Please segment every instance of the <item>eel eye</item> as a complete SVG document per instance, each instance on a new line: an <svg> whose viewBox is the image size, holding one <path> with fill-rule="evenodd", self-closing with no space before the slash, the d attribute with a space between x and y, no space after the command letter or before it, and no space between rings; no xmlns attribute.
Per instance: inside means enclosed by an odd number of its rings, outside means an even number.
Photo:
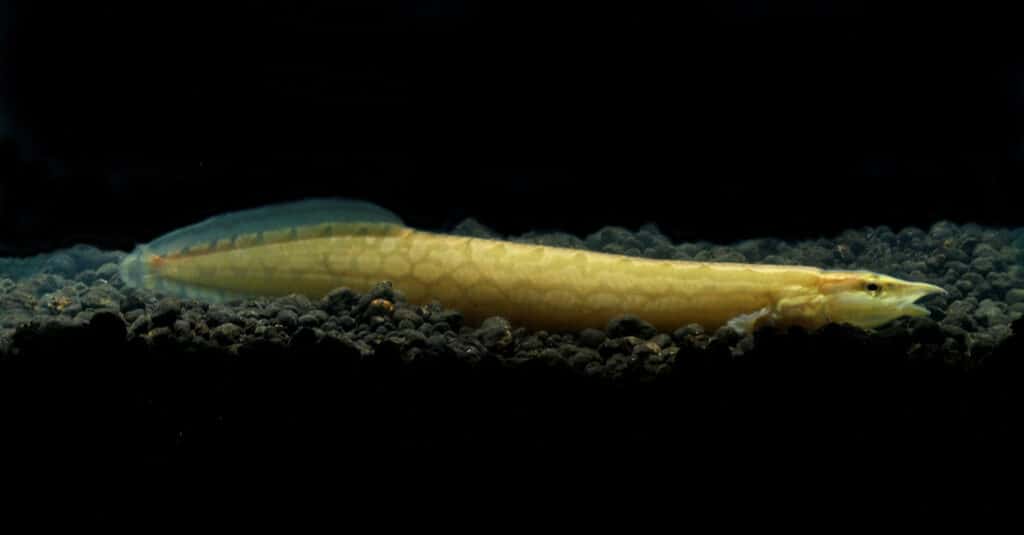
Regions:
<svg viewBox="0 0 1024 535"><path fill-rule="evenodd" d="M873 293L879 291L881 287L877 284L872 282L868 283L865 287L866 290Z"/></svg>

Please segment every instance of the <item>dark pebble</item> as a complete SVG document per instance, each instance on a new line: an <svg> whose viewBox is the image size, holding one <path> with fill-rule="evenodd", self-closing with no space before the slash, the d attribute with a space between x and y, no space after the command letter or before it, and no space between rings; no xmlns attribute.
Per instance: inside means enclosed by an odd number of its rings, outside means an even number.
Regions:
<svg viewBox="0 0 1024 535"><path fill-rule="evenodd" d="M143 313L138 316L131 324L128 331L134 335L143 335L149 332L152 328L152 324L150 316Z"/></svg>
<svg viewBox="0 0 1024 535"><path fill-rule="evenodd" d="M42 269L43 273L57 274L66 277L71 277L76 273L78 268L75 259L70 255L63 253L58 253L50 256L46 261Z"/></svg>
<svg viewBox="0 0 1024 535"><path fill-rule="evenodd" d="M937 271L945 267L946 257L944 254L939 253L937 254L929 255L925 261L926 266L928 269Z"/></svg>
<svg viewBox="0 0 1024 535"><path fill-rule="evenodd" d="M987 273L993 270L994 264L992 258L988 257L979 257L974 260L971 264L972 268L976 271L983 273Z"/></svg>
<svg viewBox="0 0 1024 535"><path fill-rule="evenodd" d="M89 288L81 297L81 303L84 308L102 308L115 307L120 309L120 304L123 298L117 290L109 285L102 285Z"/></svg>
<svg viewBox="0 0 1024 535"><path fill-rule="evenodd" d="M171 298L163 298L157 305L151 315L153 325L160 327L169 327L178 319L181 312L181 304L177 299Z"/></svg>
<svg viewBox="0 0 1024 535"><path fill-rule="evenodd" d="M417 330L413 329L408 329L404 330L398 331L397 335L401 337L404 341L404 345L416 347L426 347L428 344L428 337Z"/></svg>
<svg viewBox="0 0 1024 535"><path fill-rule="evenodd" d="M581 370L585 369L591 362L600 362L600 354L592 349L584 348L578 348L575 353L568 358L569 365L575 368Z"/></svg>
<svg viewBox="0 0 1024 535"><path fill-rule="evenodd" d="M959 261L946 262L945 267L948 269L953 271L955 275L961 275L966 272L970 269L968 265L963 262Z"/></svg>
<svg viewBox="0 0 1024 535"><path fill-rule="evenodd" d="M947 221L942 221L933 224L929 231L929 234L936 239L943 240L952 236L956 230L955 225Z"/></svg>
<svg viewBox="0 0 1024 535"><path fill-rule="evenodd" d="M285 309L293 311L298 315L304 313L312 308L312 304L308 297L298 294L291 294L285 296L279 297L273 301L273 306L278 309Z"/></svg>
<svg viewBox="0 0 1024 535"><path fill-rule="evenodd" d="M138 290L132 289L124 289L123 298L121 304L121 308L122 312L131 310L140 309L140 310L145 308L145 302L138 292Z"/></svg>
<svg viewBox="0 0 1024 535"><path fill-rule="evenodd" d="M190 322L183 319L179 319L174 322L173 326L173 330L177 335L182 336L190 336L192 333L192 327Z"/></svg>
<svg viewBox="0 0 1024 535"><path fill-rule="evenodd" d="M657 335L651 339L651 342L657 344L660 348L665 348L669 347L672 343L672 337L666 334L662 333Z"/></svg>
<svg viewBox="0 0 1024 535"><path fill-rule="evenodd" d="M403 306L396 309L393 315L393 319L397 322L408 321L415 327L419 327L422 323L422 317L414 310Z"/></svg>
<svg viewBox="0 0 1024 535"><path fill-rule="evenodd" d="M479 363L486 351L485 349L476 345L469 343L457 343L452 345L452 349L456 358L466 364L475 365Z"/></svg>
<svg viewBox="0 0 1024 535"><path fill-rule="evenodd" d="M972 252L973 256L978 257L993 257L998 255L997 251L990 245L986 243L982 243L977 245Z"/></svg>
<svg viewBox="0 0 1024 535"><path fill-rule="evenodd" d="M76 281L79 281L90 285L94 283L98 277L95 271L90 269L88 269L77 273L74 277Z"/></svg>
<svg viewBox="0 0 1024 535"><path fill-rule="evenodd" d="M657 329L648 322L632 315L625 315L620 317L610 320L606 329L609 337L616 338L627 336L634 336L645 339L648 339L657 334Z"/></svg>
<svg viewBox="0 0 1024 535"><path fill-rule="evenodd" d="M1015 288L1009 291L1008 291L1005 298L1008 303L1015 304L1024 302L1024 288Z"/></svg>
<svg viewBox="0 0 1024 535"><path fill-rule="evenodd" d="M380 334L385 334L389 329L392 325L389 318L380 316L373 316L369 318L368 323L370 327Z"/></svg>
<svg viewBox="0 0 1024 535"><path fill-rule="evenodd" d="M1009 322L1002 323L993 326L988 329L988 334L992 335L997 342L1004 340L1012 336L1013 332Z"/></svg>
<svg viewBox="0 0 1024 535"><path fill-rule="evenodd" d="M359 298L350 288L339 288L330 292L321 299L320 307L330 315L340 315L349 311L357 302Z"/></svg>
<svg viewBox="0 0 1024 535"><path fill-rule="evenodd" d="M443 323L453 330L457 330L462 326L464 319L463 314L456 310L445 310L443 311L431 313L429 320L433 323Z"/></svg>
<svg viewBox="0 0 1024 535"><path fill-rule="evenodd" d="M561 356L560 352L556 349L552 348L545 348L538 354L538 358L549 363L559 363L563 362Z"/></svg>
<svg viewBox="0 0 1024 535"><path fill-rule="evenodd" d="M581 331L579 337L580 344L584 346L592 349L596 348L605 341L607 337L604 331L596 329L589 328Z"/></svg>
<svg viewBox="0 0 1024 535"><path fill-rule="evenodd" d="M960 327L942 322L940 327L946 336L957 340L965 344L967 337L967 331Z"/></svg>
<svg viewBox="0 0 1024 535"><path fill-rule="evenodd" d="M976 320L970 315L965 313L959 312L954 313L948 312L943 320L943 324L953 326L970 331L976 330L977 326Z"/></svg>
<svg viewBox="0 0 1024 535"><path fill-rule="evenodd" d="M321 340L321 343L326 347L328 352L343 358L365 359L373 355L373 349L364 342L353 339L348 333L333 333L327 332Z"/></svg>
<svg viewBox="0 0 1024 535"><path fill-rule="evenodd" d="M624 374L630 366L631 359L621 354L615 354L608 358L605 364L605 372L614 377Z"/></svg>
<svg viewBox="0 0 1024 535"><path fill-rule="evenodd" d="M487 348L491 350L499 350L507 347L512 340L511 324L506 319L499 317L491 317L483 321L480 328L476 332L477 339Z"/></svg>
<svg viewBox="0 0 1024 535"><path fill-rule="evenodd" d="M286 308L278 312L274 320L287 328L291 329L295 328L298 323L298 315L294 310Z"/></svg>
<svg viewBox="0 0 1024 535"><path fill-rule="evenodd" d="M126 339L127 331L127 327L124 320L118 312L111 310L100 310L95 312L89 322L89 327L91 331L105 343L121 343Z"/></svg>
<svg viewBox="0 0 1024 535"><path fill-rule="evenodd" d="M996 345L995 339L986 333L978 333L974 335L970 349L972 356L976 359L982 359L992 353Z"/></svg>
<svg viewBox="0 0 1024 535"><path fill-rule="evenodd" d="M380 281L370 291L361 298L361 302L369 303L376 299L385 299L392 302L396 301L395 291L391 282L387 281Z"/></svg>
<svg viewBox="0 0 1024 535"><path fill-rule="evenodd" d="M636 341L641 340L635 337L623 338L607 338L597 349L601 355L608 357L618 354L631 354Z"/></svg>
<svg viewBox="0 0 1024 535"><path fill-rule="evenodd" d="M172 343L174 339L174 335L169 327L158 327L149 331L147 335L151 343L155 345L167 345Z"/></svg>
<svg viewBox="0 0 1024 535"><path fill-rule="evenodd" d="M989 274L988 281L994 290L998 291L998 294L1005 295L1008 289L1014 285L1014 281L1007 274L999 272L994 272Z"/></svg>
<svg viewBox="0 0 1024 535"><path fill-rule="evenodd" d="M922 343L931 344L942 344L946 338L946 336L939 324L930 318L926 317L916 317L910 319L908 323L913 337Z"/></svg>
<svg viewBox="0 0 1024 535"><path fill-rule="evenodd" d="M702 326L698 324L689 324L675 330L672 334L673 339L678 343L685 341L690 338L699 335L704 334L704 330Z"/></svg>
<svg viewBox="0 0 1024 535"><path fill-rule="evenodd" d="M215 305L210 307L206 315L206 323L211 327L215 327L227 323L232 323L235 316L231 310L222 305Z"/></svg>
<svg viewBox="0 0 1024 535"><path fill-rule="evenodd" d="M124 313L124 319L129 325L135 322L138 318L144 314L144 311L140 309L134 309Z"/></svg>
<svg viewBox="0 0 1024 535"><path fill-rule="evenodd" d="M446 339L443 335L439 334L434 334L427 337L427 342L428 348L436 352L441 353L447 348L447 343Z"/></svg>
<svg viewBox="0 0 1024 535"><path fill-rule="evenodd" d="M928 269L928 266L926 262L917 260L909 260L904 262L902 267L903 271L908 273L912 273L916 271L922 273Z"/></svg>
<svg viewBox="0 0 1024 535"><path fill-rule="evenodd" d="M74 316L81 312L83 308L81 302L75 301L66 306L61 310L61 314L68 316Z"/></svg>
<svg viewBox="0 0 1024 535"><path fill-rule="evenodd" d="M1006 315L998 303L989 299L984 299L978 306L974 313L975 319L979 320L982 325L990 326L1002 323L1008 323Z"/></svg>
<svg viewBox="0 0 1024 535"><path fill-rule="evenodd" d="M646 358L658 354L661 348L658 345L651 342L645 342L635 345L633 348L632 355L641 358Z"/></svg>
<svg viewBox="0 0 1024 535"><path fill-rule="evenodd" d="M966 345L963 340L959 340L955 338L946 338L943 342L942 346L942 351L947 354L956 354L966 352Z"/></svg>
<svg viewBox="0 0 1024 535"><path fill-rule="evenodd" d="M79 312L73 316L75 320L84 323L88 323L91 319L95 312L91 310L85 310Z"/></svg>
<svg viewBox="0 0 1024 535"><path fill-rule="evenodd" d="M584 375L587 377L601 378L604 375L606 367L604 363L599 360L595 360L597 361L592 361L587 364L584 370Z"/></svg>
<svg viewBox="0 0 1024 535"><path fill-rule="evenodd" d="M326 313L320 310L316 310L316 311L304 314L298 317L298 325L305 327L315 327L320 325L326 317Z"/></svg>
<svg viewBox="0 0 1024 535"><path fill-rule="evenodd" d="M238 326L231 323L226 323L215 328L212 332L212 337L214 341L224 345L229 345L237 342L242 334L242 329Z"/></svg>
<svg viewBox="0 0 1024 535"><path fill-rule="evenodd" d="M518 345L518 349L522 351L533 351L538 350L544 347L544 343L539 337L535 336L529 336L522 340Z"/></svg>
<svg viewBox="0 0 1024 535"><path fill-rule="evenodd" d="M909 339L910 335L905 325L901 324L898 322L894 322L894 323L880 329L875 332L875 335L880 338L901 342Z"/></svg>
<svg viewBox="0 0 1024 535"><path fill-rule="evenodd" d="M289 345L297 348L314 346L319 341L323 334L323 332L313 328L307 327L300 327L292 336L290 340Z"/></svg>
<svg viewBox="0 0 1024 535"><path fill-rule="evenodd" d="M721 326L714 334L715 339L729 343L730 345L736 343L744 336L736 331L736 330L729 326Z"/></svg>

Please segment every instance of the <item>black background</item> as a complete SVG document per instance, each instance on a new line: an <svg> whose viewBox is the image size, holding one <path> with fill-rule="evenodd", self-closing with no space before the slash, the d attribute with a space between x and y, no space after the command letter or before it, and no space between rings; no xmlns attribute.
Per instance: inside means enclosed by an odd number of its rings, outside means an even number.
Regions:
<svg viewBox="0 0 1024 535"><path fill-rule="evenodd" d="M727 1L652 3L473 2L468 0L219 3L201 2L115 2L70 4L36 0L8 2L3 11L0 170L0 253L28 254L80 242L121 249L222 211L317 195L361 197L386 205L416 227L445 228L470 215L506 234L546 227L584 234L610 223L634 227L651 220L676 239L730 241L747 237L811 238L862 225L927 226L938 220L1021 226L1015 185L1024 169L1024 72L1015 13L930 2Z"/></svg>
<svg viewBox="0 0 1024 535"><path fill-rule="evenodd" d="M863 225L926 226L938 220L1024 226L1017 183L1024 169L1024 65L1019 41L1021 13L933 2L722 1L606 4L522 1L171 2L64 2L24 0L3 4L0 15L0 254L30 254L79 242L125 249L208 215L261 204L324 194L366 198L392 208L414 226L443 229L470 215L506 234L548 227L584 234L609 223L634 227L652 220L676 239L809 238ZM503 522L546 506L605 522L630 498L643 502L641 519L687 506L646 500L654 482L693 492L726 511L717 518L756 518L745 501L806 514L822 510L782 486L793 482L818 501L832 501L834 486L856 494L848 519L862 514L862 501L889 492L900 509L915 501L949 513L999 491L984 476L1016 483L1020 446L1020 332L976 375L931 360L903 363L898 343L876 339L878 351L839 335L781 337L758 343L764 353L736 366L723 355L691 359L664 389L594 390L544 373L496 374L490 384L445 368L410 378L383 365L376 375L352 374L337 355L248 356L234 362L165 348L139 360L135 345L110 352L108 339L124 339L124 326L115 321L62 332L22 330L23 357L2 363L9 466L24 466L42 492L6 484L30 499L59 492L103 502L96 516L188 521L205 510L143 492L150 485L209 498L208 509L223 517L226 501L258 523L273 510L294 521L276 494L291 495L300 511L349 505L303 480L306 476L334 490L347 488L389 512L376 519L413 518L395 503L443 501L440 516L495 497L493 489L526 485L491 522ZM411 421L441 442L416 451L399 441ZM47 498L38 505L48 516L78 517ZM99 483L129 480L116 495L98 491ZM465 440L464 429L482 429L475 442ZM624 473L632 484L609 484ZM36 472L48 463L56 477ZM439 490L454 481L460 493Z"/></svg>

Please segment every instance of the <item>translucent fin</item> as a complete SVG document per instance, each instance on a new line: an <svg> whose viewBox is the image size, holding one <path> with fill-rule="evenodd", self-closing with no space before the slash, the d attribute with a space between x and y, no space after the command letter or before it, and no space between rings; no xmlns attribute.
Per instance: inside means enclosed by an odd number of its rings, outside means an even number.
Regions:
<svg viewBox="0 0 1024 535"><path fill-rule="evenodd" d="M196 244L207 243L232 236L287 228L325 223L387 223L402 224L401 219L391 211L369 202L336 198L311 199L233 212L212 217L198 223L173 231L158 238L148 244L149 252L156 254L178 251Z"/></svg>
<svg viewBox="0 0 1024 535"><path fill-rule="evenodd" d="M178 290L155 276L149 266L149 259L155 255L159 256L187 252L190 248L205 247L222 240L232 241L236 239L250 241L264 238L263 233L269 234L317 225L338 223L347 224L363 223L403 225L401 219L391 211L369 202L338 198L318 198L267 206L223 214L168 233L147 244L140 245L122 260L120 267L121 279L131 287L156 289L188 297L202 297L206 300L221 301L238 296L224 294L213 300L218 291L195 288ZM208 294L203 296L193 295L199 293Z"/></svg>
<svg viewBox="0 0 1024 535"><path fill-rule="evenodd" d="M746 314L742 314L733 318L727 322L727 326L731 328L737 333L741 335L751 334L760 326L765 319L771 317L771 311L767 306L756 311Z"/></svg>

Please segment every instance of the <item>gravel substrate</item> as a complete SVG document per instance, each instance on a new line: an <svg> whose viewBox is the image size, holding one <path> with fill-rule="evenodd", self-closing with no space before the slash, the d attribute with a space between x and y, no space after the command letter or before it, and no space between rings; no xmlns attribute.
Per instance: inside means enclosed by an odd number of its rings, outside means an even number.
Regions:
<svg viewBox="0 0 1024 535"><path fill-rule="evenodd" d="M296 343L322 344L326 340L344 340L370 356L384 346L409 360L446 356L460 360L493 359L505 366L516 366L529 361L558 362L587 376L616 380L627 370L638 378L670 373L680 349L708 350L709 346L726 347L734 357L754 348L756 337L741 338L730 332L704 333L699 326L682 326L674 332L659 333L640 319L625 317L612 321L604 331L588 330L577 333L528 332L496 317L479 326L465 326L458 311L410 305L384 283L366 296L341 289L316 302L300 296L246 301L228 306L185 301L126 288L119 279L117 265L124 254L80 246L27 259L0 259L0 355L6 358L19 354L18 340L49 329L83 329L100 314L100 322L123 322L128 342L152 344L168 343L207 346L237 354L254 345L271 344L284 349ZM907 279L937 284L949 290L949 295L930 297L925 303L932 312L931 318L901 319L871 333L855 333L868 339L894 339L909 343L907 356L941 356L944 360L970 367L983 359L1012 334L1011 323L1024 315L1024 232L942 222L926 232L912 227L895 232L885 227L848 231L833 239L789 243L771 239L750 240L728 246L701 242L674 245L652 225L635 231L609 226L583 239L567 234L528 234L511 240L655 258L809 265L835 269L866 269ZM497 237L492 231L470 219L452 231L463 235ZM856 330L839 327L832 332Z"/></svg>
<svg viewBox="0 0 1024 535"><path fill-rule="evenodd" d="M692 325L661 333L637 317L616 318L604 329L565 333L529 332L495 316L478 325L465 325L461 313L437 305L411 306L385 282L364 296L339 288L318 301L296 296L211 305L124 288L116 267L123 254L82 246L29 259L0 259L0 389L5 429L18 430L23 452L61 457L61 445L74 444L95 462L163 467L267 464L331 471L385 458L390 463L503 460L531 458L595 469L613 462L708 468L700 459L729 458L729 471L796 459L803 464L842 454L850 474L896 455L906 473L927 473L931 464L967 459L979 462L1020 448L1021 358L1024 300L1024 232L940 223L927 230L874 228L848 231L835 238L794 243L762 238L727 246L704 243L671 244L653 225L639 229L605 228L583 239L563 234L530 234L514 240L660 258L813 265L828 268L859 268L943 286L950 294L928 299L931 317L899 320L872 332L834 324L816 332L763 330L743 338L726 329L711 333ZM476 221L466 221L453 231L464 235L494 236Z"/></svg>

